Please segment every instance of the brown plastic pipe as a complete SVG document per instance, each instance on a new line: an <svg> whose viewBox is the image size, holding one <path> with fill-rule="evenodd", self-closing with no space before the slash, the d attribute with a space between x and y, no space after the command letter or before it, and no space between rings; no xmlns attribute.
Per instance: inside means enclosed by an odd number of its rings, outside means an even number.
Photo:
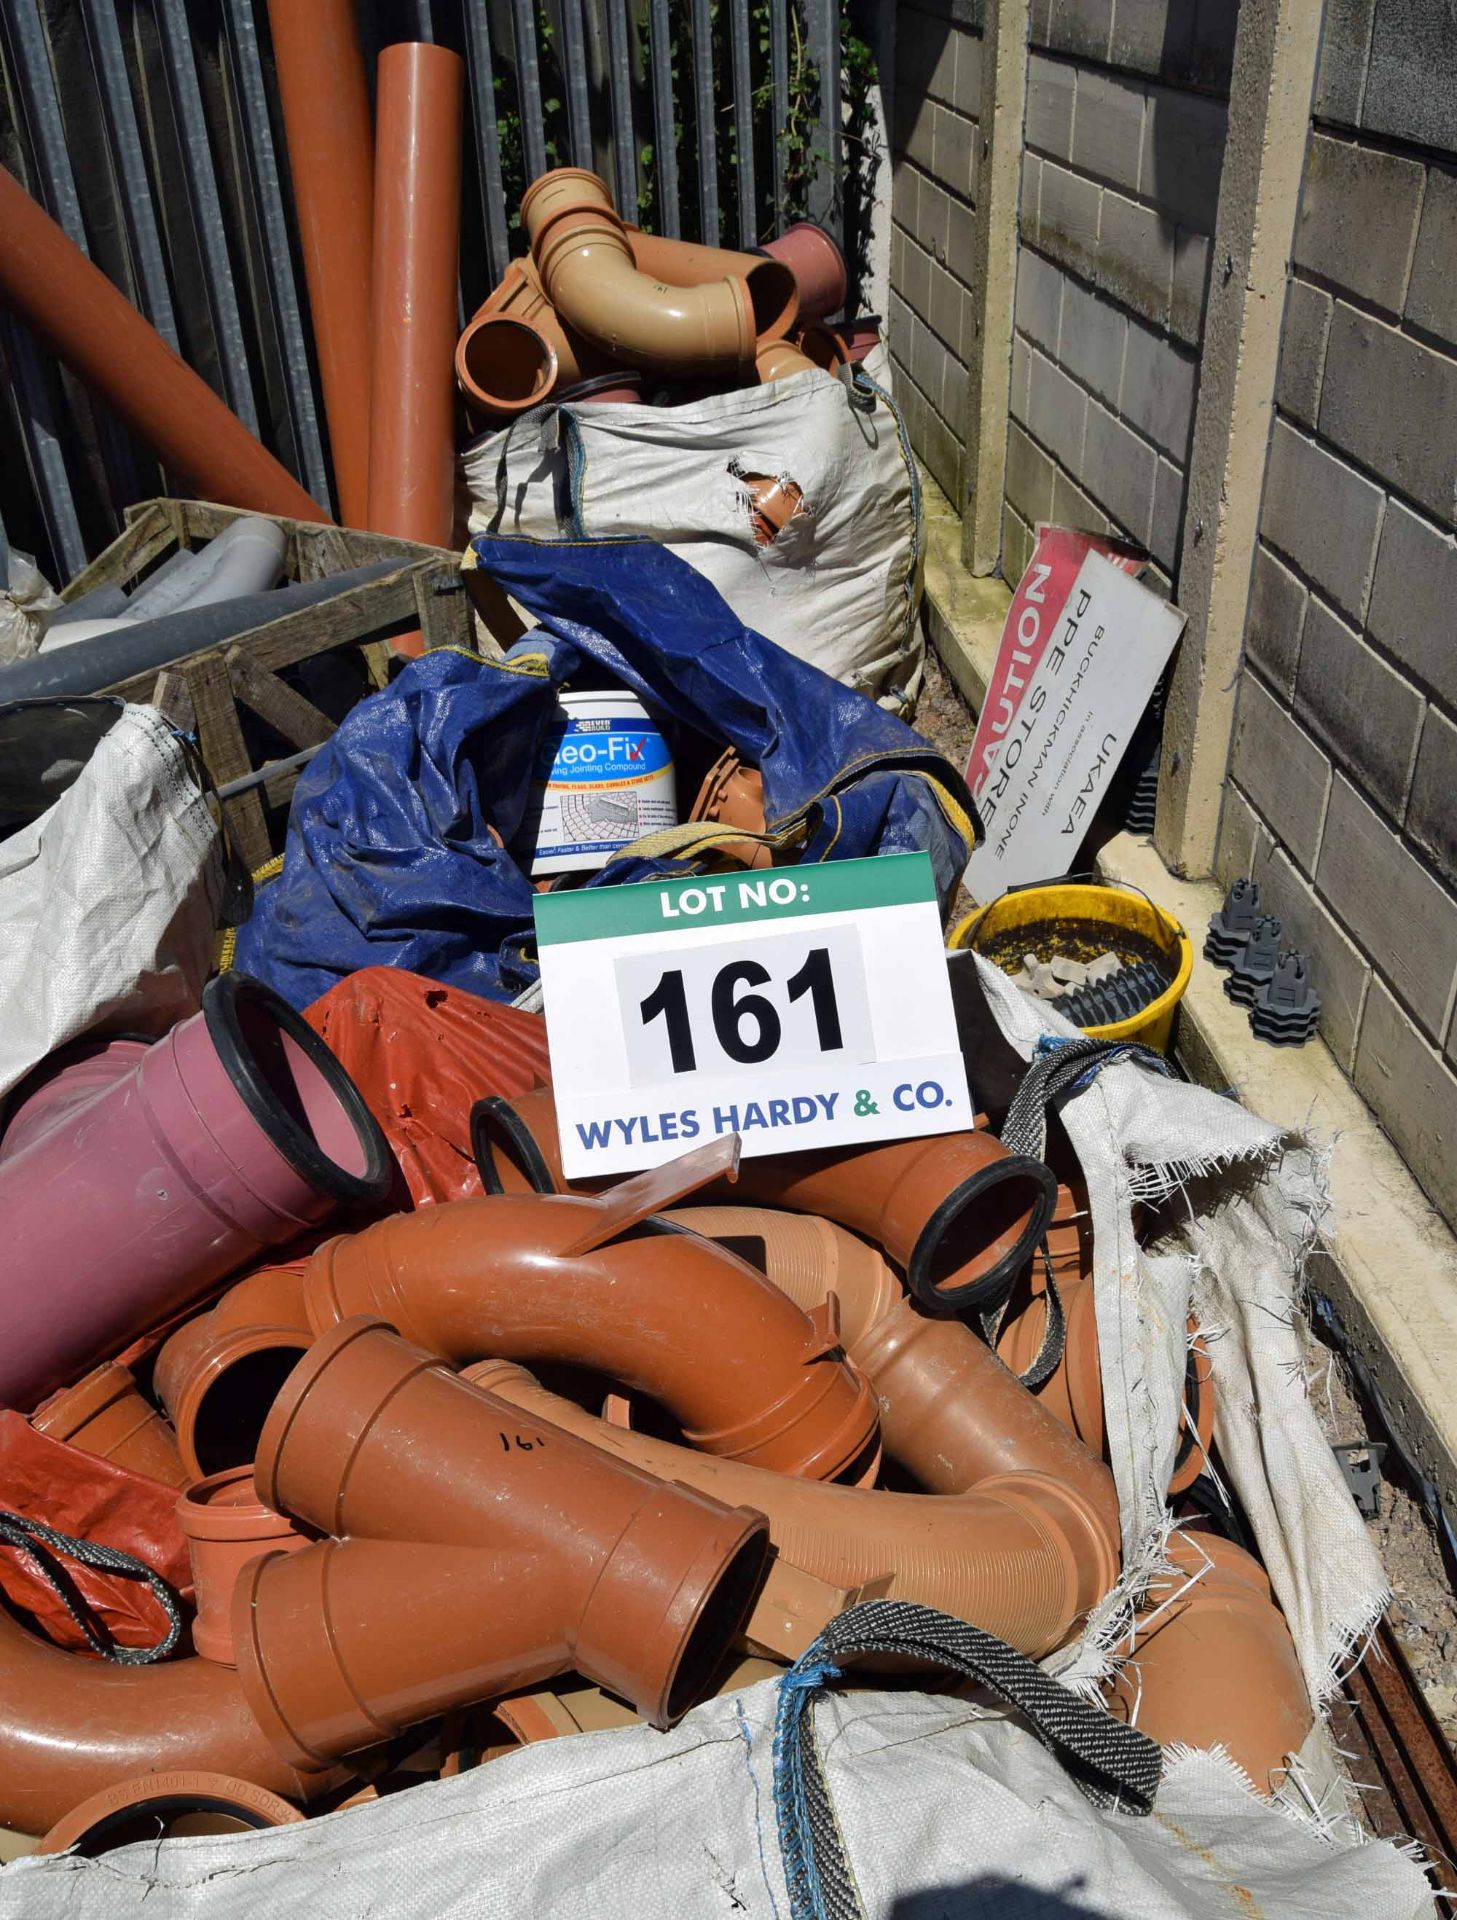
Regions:
<svg viewBox="0 0 1457 1920"><path fill-rule="evenodd" d="M304 1816L288 1802L250 1782L200 1770L150 1772L91 1796L72 1809L46 1833L35 1852L45 1855L74 1851L91 1859L139 1841L228 1834L298 1823Z"/></svg>
<svg viewBox="0 0 1457 1920"><path fill-rule="evenodd" d="M0 301L17 311L80 381L101 397L134 432L151 446L163 464L203 498L258 512L327 523L329 516L170 347L35 202L11 173L0 167Z"/></svg>
<svg viewBox="0 0 1457 1920"><path fill-rule="evenodd" d="M710 1195L822 1215L877 1243L904 1272L911 1291L921 1305L949 1314L972 1302L966 1297L1007 1285L1031 1258L1055 1198L1056 1181L1042 1162L1012 1155L989 1133L977 1131L844 1150L801 1152L743 1160L736 1187ZM473 1138L488 1192L564 1191L554 1103L548 1088L507 1100L494 1097L478 1102L472 1118Z"/></svg>
<svg viewBox="0 0 1457 1920"><path fill-rule="evenodd" d="M496 417L511 416L541 403L561 384L558 357L546 337L527 322L509 314L499 313L476 316L462 335L456 351L456 379L466 400L480 413Z"/></svg>
<svg viewBox="0 0 1457 1920"><path fill-rule="evenodd" d="M50 1646L31 1635L0 1605L0 1667L6 1682L0 1693L0 1824L27 1833L43 1833L84 1799L143 1773L196 1769L235 1775L271 1792L297 1801L337 1785L337 1779L305 1779L281 1761L252 1715L233 1670L196 1657L147 1666L118 1666Z"/></svg>
<svg viewBox="0 0 1457 1920"><path fill-rule="evenodd" d="M1072 1491L1033 1472L999 1476L964 1495L938 1499L798 1481L730 1463L612 1426L546 1392L521 1370L503 1362L482 1362L468 1370L470 1378L648 1471L736 1501L750 1501L767 1515L780 1567L798 1568L833 1587L919 1601L976 1621L1032 1652L1060 1644L1070 1626L1116 1579L1117 1563L1097 1515ZM775 1649L789 1656L804 1650L787 1643Z"/></svg>
<svg viewBox="0 0 1457 1920"><path fill-rule="evenodd" d="M596 1245L613 1223L607 1201L516 1196L461 1199L380 1222L357 1235L333 1239L315 1252L305 1278L305 1303L312 1324L321 1330L359 1313L383 1316L409 1339L459 1364L489 1356L587 1366L658 1401L675 1416L696 1448L784 1472L823 1479L858 1471L876 1438L875 1400L865 1380L840 1357L834 1311L804 1314L750 1266L713 1244L649 1228Z"/></svg>
<svg viewBox="0 0 1457 1920"><path fill-rule="evenodd" d="M756 1508L767 1517L771 1539L781 1559L839 1588L875 1586L878 1596L934 1606L980 1626L1036 1657L1064 1643L1077 1620L1115 1584L1119 1566L1097 1514L1074 1490L1037 1472L999 1475L964 1494L940 1498L797 1480L620 1429L542 1389L527 1373L505 1361L472 1366L470 1378L521 1408L662 1479L691 1486L728 1503Z"/></svg>
<svg viewBox="0 0 1457 1920"><path fill-rule="evenodd" d="M691 287L673 287L637 270L625 228L600 177L579 168L560 168L538 178L526 191L521 210L545 293L566 322L590 342L619 361L650 370L707 372L726 367L747 367L753 359L756 337L754 310L746 281L733 276Z"/></svg>
<svg viewBox="0 0 1457 1920"><path fill-rule="evenodd" d="M398 43L383 49L377 70L377 137L374 191L372 374L370 413L369 525L372 530L444 548L453 544L455 477L452 365L456 333L463 67L458 55L431 43Z"/></svg>
<svg viewBox="0 0 1457 1920"><path fill-rule="evenodd" d="M929 1493L960 1494L992 1477L1030 1469L1071 1486L1097 1517L1110 1553L1119 1553L1121 1535L1117 1496L1110 1470L1037 1400L974 1333L959 1321L928 1318L915 1310L885 1262L867 1244L825 1220L744 1207L687 1207L665 1217L737 1250L807 1312L834 1293L840 1302L841 1332L846 1354L865 1374L878 1395L881 1439L885 1452Z"/></svg>
<svg viewBox="0 0 1457 1920"><path fill-rule="evenodd" d="M1273 1791L1312 1727L1314 1717L1290 1632L1271 1596L1268 1580L1256 1561L1239 1547L1215 1535L1175 1533L1165 1551L1175 1570L1154 1580L1142 1604L1148 1622L1136 1616L1125 1661L1107 1692L1111 1711L1163 1744L1180 1743L1200 1749L1222 1744L1263 1794Z"/></svg>
<svg viewBox="0 0 1457 1920"><path fill-rule="evenodd" d="M727 277L741 279L748 287L756 334L760 341L785 337L794 326L799 308L799 290L793 272L785 263L770 256L742 253L647 233L629 225L625 233L638 271L667 285L687 288L720 282Z"/></svg>
<svg viewBox="0 0 1457 1920"><path fill-rule="evenodd" d="M516 1691L572 1668L626 1698L657 1726L672 1725L704 1693L755 1597L769 1552L765 1519L626 1466L469 1383L378 1321L358 1318L325 1335L296 1369L268 1415L254 1476L260 1499L338 1537L294 1554L252 1562L234 1591L234 1645L245 1692L279 1751L299 1766L320 1765L438 1712Z"/></svg>
<svg viewBox="0 0 1457 1920"><path fill-rule="evenodd" d="M186 1477L196 1480L251 1461L269 1403L315 1335L304 1308L301 1273L288 1268L263 1268L232 1287L212 1310L185 1322L163 1345L154 1363L153 1384L171 1419Z"/></svg>
<svg viewBox="0 0 1457 1920"><path fill-rule="evenodd" d="M367 524L369 503L370 326L373 235L374 145L365 68L358 37L354 0L269 0L269 17L299 233L340 512L346 525L360 529Z"/></svg>

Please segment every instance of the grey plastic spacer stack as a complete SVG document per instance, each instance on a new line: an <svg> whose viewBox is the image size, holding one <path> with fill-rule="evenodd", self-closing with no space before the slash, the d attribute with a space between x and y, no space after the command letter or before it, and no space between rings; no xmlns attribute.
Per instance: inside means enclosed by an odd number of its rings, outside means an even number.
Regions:
<svg viewBox="0 0 1457 1920"><path fill-rule="evenodd" d="M1309 983L1304 954L1290 950L1279 954L1269 979L1255 988L1250 1016L1251 1028L1255 1036L1277 1045L1303 1045L1315 1032L1321 1008L1320 996Z"/></svg>
<svg viewBox="0 0 1457 1920"><path fill-rule="evenodd" d="M1230 887L1221 910L1211 917L1203 952L1205 958L1222 967L1231 967L1259 921L1259 887L1249 877L1239 877Z"/></svg>
<svg viewBox="0 0 1457 1920"><path fill-rule="evenodd" d="M1260 918L1255 928L1247 937L1224 983L1224 991L1231 1001L1247 1007L1253 1005L1256 989L1271 977L1280 948L1282 928L1280 920L1275 915L1265 915Z"/></svg>
<svg viewBox="0 0 1457 1920"><path fill-rule="evenodd" d="M1054 998L1049 1004L1075 1024L1085 1028L1113 1025L1141 1013L1166 990L1168 983L1156 962L1149 960L1127 965L1098 981L1086 983Z"/></svg>

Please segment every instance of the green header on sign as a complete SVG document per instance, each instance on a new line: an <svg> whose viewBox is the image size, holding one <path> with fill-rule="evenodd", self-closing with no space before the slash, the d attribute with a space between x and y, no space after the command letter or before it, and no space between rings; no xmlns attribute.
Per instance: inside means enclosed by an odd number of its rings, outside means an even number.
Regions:
<svg viewBox="0 0 1457 1920"><path fill-rule="evenodd" d="M930 855L920 852L719 876L586 889L537 896L534 921L540 945L669 933L699 926L773 922L799 916L936 902Z"/></svg>

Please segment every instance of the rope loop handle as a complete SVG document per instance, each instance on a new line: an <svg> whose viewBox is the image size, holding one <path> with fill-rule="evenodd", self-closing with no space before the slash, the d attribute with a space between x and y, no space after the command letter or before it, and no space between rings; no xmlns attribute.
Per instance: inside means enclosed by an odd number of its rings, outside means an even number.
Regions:
<svg viewBox="0 0 1457 1920"><path fill-rule="evenodd" d="M26 1516L0 1509L0 1542L25 1554L63 1603L93 1652L103 1659L119 1665L147 1665L166 1658L178 1647L183 1625L182 1609L176 1595L159 1574L133 1555L113 1547L62 1533ZM91 1609L62 1563L63 1557L93 1569L145 1581L166 1614L169 1624L163 1639L151 1647L120 1647L100 1630Z"/></svg>
<svg viewBox="0 0 1457 1920"><path fill-rule="evenodd" d="M864 1909L829 1792L814 1732L812 1707L815 1696L840 1675L843 1659L870 1652L912 1657L971 1678L996 1693L1067 1770L1075 1785L1094 1806L1147 1816L1161 1780L1162 1756L1158 1743L1070 1692L1010 1645L975 1626L931 1608L907 1602L870 1600L837 1616L780 1681L773 1747L774 1800L792 1920L864 1920Z"/></svg>

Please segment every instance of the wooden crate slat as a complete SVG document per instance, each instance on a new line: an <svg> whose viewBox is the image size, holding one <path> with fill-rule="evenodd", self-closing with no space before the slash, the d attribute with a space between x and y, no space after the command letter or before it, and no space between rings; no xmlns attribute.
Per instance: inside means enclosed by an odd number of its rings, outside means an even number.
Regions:
<svg viewBox="0 0 1457 1920"><path fill-rule="evenodd" d="M241 730L226 663L218 651L193 657L185 666L185 675L192 700L201 751L215 785L220 786L253 771ZM250 870L255 870L273 856L260 794L254 789L223 803L237 849Z"/></svg>
<svg viewBox="0 0 1457 1920"><path fill-rule="evenodd" d="M194 731L196 722L191 693L184 673L170 666L161 670L157 675L150 701L172 725L183 731Z"/></svg>
<svg viewBox="0 0 1457 1920"><path fill-rule="evenodd" d="M334 722L302 694L259 664L245 648L233 645L226 652L226 666L235 696L299 750L320 744L334 732Z"/></svg>

